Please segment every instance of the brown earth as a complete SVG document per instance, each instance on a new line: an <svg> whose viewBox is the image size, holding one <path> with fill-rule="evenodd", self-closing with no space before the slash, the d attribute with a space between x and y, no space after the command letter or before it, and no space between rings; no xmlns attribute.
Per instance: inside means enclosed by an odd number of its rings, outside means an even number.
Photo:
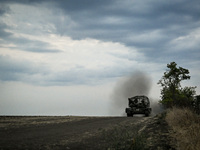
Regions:
<svg viewBox="0 0 200 150"><path fill-rule="evenodd" d="M21 149L19 150L28 149L69 149L108 149L113 143L112 137L116 136L115 131L116 129L123 128L123 133L130 129L135 129L142 133L146 135L147 139L147 144L146 149L157 149L158 146L160 150L161 149L174 149L164 140L169 140L167 125L158 123L160 121L154 117L145 117L141 116L129 117L87 117L61 116L54 117L50 116L46 117L42 116L30 117L26 117L2 116L0 119L0 150L9 149ZM154 141L157 137L157 142ZM158 131L160 132L153 132Z"/></svg>

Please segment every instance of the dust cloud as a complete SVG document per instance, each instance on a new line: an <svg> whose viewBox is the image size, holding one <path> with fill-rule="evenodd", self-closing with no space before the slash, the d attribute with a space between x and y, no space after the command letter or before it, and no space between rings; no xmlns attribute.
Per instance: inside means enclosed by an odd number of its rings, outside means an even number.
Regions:
<svg viewBox="0 0 200 150"><path fill-rule="evenodd" d="M164 110L163 106L158 102L160 100L155 100L150 97L149 100L150 98L150 107L152 108L152 112L151 115L154 116L157 114L162 113Z"/></svg>
<svg viewBox="0 0 200 150"><path fill-rule="evenodd" d="M125 108L128 107L128 98L139 95L144 95L149 97L149 93L151 89L152 84L152 80L150 76L150 75L141 71L136 71L138 72L135 72L131 75L118 81L115 86L113 92L111 96L111 107L110 112L111 110L111 115L121 115L125 116ZM158 102L154 101L153 104L151 98L150 101L152 109L156 108L156 112L154 112L154 114L159 112L160 111L160 107L158 104Z"/></svg>

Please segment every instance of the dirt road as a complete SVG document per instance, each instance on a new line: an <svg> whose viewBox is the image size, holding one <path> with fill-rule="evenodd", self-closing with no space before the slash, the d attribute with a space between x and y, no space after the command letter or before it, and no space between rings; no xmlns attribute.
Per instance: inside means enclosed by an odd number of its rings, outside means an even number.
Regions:
<svg viewBox="0 0 200 150"><path fill-rule="evenodd" d="M0 117L0 149L95 149L102 149L104 141L103 142L102 132L108 131L112 129L116 126L122 125L126 125L128 124L133 126L143 121L148 118L142 117L128 117L130 118L124 117L75 117L71 116L61 117L8 117L2 116L4 117Z"/></svg>

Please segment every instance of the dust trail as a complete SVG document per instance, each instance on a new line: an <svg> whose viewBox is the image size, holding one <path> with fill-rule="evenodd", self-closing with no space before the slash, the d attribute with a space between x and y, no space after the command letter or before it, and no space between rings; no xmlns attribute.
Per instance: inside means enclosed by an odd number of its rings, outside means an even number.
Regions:
<svg viewBox="0 0 200 150"><path fill-rule="evenodd" d="M123 79L118 82L117 83L115 87L111 96L112 102L111 107L111 115L125 115L125 109L128 105L128 98L131 97L138 95L143 95L148 96L152 83L151 77L147 75L148 74L140 71L137 71L130 76Z"/></svg>
<svg viewBox="0 0 200 150"><path fill-rule="evenodd" d="M155 100L151 98L150 99L150 107L152 108L152 112L151 115L154 116L159 113L162 113L164 110L163 106L158 102L160 100Z"/></svg>

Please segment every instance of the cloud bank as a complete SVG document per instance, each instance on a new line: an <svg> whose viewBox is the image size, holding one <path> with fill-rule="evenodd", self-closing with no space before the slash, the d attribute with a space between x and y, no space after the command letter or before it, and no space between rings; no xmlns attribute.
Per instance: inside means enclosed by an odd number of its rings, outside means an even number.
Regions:
<svg viewBox="0 0 200 150"><path fill-rule="evenodd" d="M166 64L174 61L180 66L189 69L191 74L191 86L197 86L197 94L200 93L199 87L200 83L199 78L200 73L199 69L200 59L199 47L200 39L200 3L198 0L192 0L189 2L185 0L171 0L167 1L151 0L146 0L142 1L138 0L133 1L129 0L122 1L118 0L100 0L102 1L86 0L81 1L75 0L61 0L57 1L49 0L22 0L18 1L14 0L0 0L0 84L6 86L11 83L17 83L39 87L52 87L91 86L97 87L104 85L112 85L120 79L125 77L137 70L143 70L152 76L153 84L151 95L158 95L156 83L161 77L165 70ZM108 99L109 92L104 98ZM113 87L109 87L111 92ZM20 98L24 99L22 94Z"/></svg>

